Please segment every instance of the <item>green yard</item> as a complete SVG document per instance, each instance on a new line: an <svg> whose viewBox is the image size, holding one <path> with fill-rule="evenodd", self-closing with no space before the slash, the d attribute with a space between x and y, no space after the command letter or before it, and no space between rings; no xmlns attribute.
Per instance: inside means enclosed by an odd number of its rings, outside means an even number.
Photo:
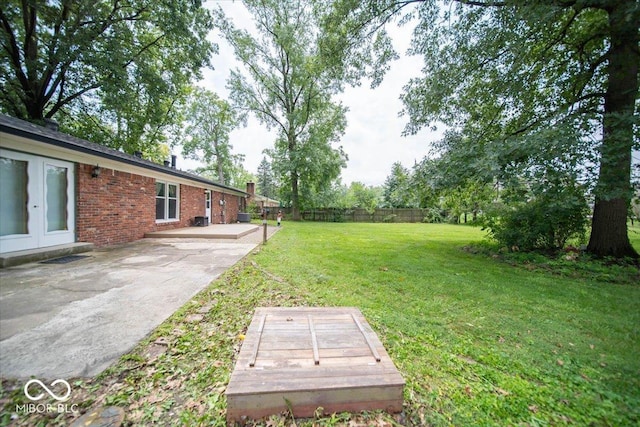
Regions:
<svg viewBox="0 0 640 427"><path fill-rule="evenodd" d="M77 381L72 399L82 407L103 404L123 406L131 424L225 425L224 390L254 308L261 305L357 306L362 310L406 380L404 413L396 417L383 414L339 415L311 420L292 420L289 416L273 417L267 425L391 425L639 425L640 416L640 271L635 267L561 260L552 262L536 257L491 255L481 243L484 233L476 227L422 224L328 224L287 222L269 243L219 279L161 326L151 337L98 379ZM170 343L163 354L150 354L158 337ZM211 308L200 322L188 318L204 306ZM630 231L635 246L640 249L639 227Z"/></svg>
<svg viewBox="0 0 640 427"><path fill-rule="evenodd" d="M533 263L516 267L487 256L469 253L461 248L471 242L481 240L484 233L475 228L441 225L299 224L279 235L255 260L260 266L296 285L311 303L319 305L354 305L360 307L379 333L406 380L407 424L451 424L460 425L538 423L566 423L614 425L634 424L640 421L640 284L638 271L601 267L586 271L570 264L534 267ZM640 239L634 234L636 246Z"/></svg>

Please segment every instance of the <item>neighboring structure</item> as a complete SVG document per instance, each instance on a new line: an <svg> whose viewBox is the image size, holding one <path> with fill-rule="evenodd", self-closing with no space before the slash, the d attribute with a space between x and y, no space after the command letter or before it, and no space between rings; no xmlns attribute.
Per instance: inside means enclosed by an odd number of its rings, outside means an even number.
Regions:
<svg viewBox="0 0 640 427"><path fill-rule="evenodd" d="M267 196L257 195L255 193L255 183L251 182L248 182L246 192L248 193L248 197L247 201L248 203L253 202L257 207L262 208L275 208L281 206L280 201L266 197Z"/></svg>
<svg viewBox="0 0 640 427"><path fill-rule="evenodd" d="M98 246L119 244L141 239L145 233L194 225L205 217L213 224L236 222L239 212L245 210L248 193L175 169L175 156L171 166L161 165L44 127L0 114L0 253L48 247L76 242L88 242Z"/></svg>

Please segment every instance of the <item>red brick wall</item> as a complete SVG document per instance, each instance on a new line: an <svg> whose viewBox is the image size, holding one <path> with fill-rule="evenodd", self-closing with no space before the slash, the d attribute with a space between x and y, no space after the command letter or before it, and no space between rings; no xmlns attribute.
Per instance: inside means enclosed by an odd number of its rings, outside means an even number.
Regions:
<svg viewBox="0 0 640 427"><path fill-rule="evenodd" d="M237 222L237 218L239 210L239 202L240 196L236 196L227 194L223 194L219 192L212 192L212 214L210 219L210 223L215 224L219 224L224 223L228 224ZM224 203L222 206L219 202L224 199Z"/></svg>
<svg viewBox="0 0 640 427"><path fill-rule="evenodd" d="M235 196L225 195L226 213L227 223L236 223L238 219L238 213L240 210L239 201L240 203L240 196Z"/></svg>
<svg viewBox="0 0 640 427"><path fill-rule="evenodd" d="M98 246L126 243L140 239L148 232L191 226L194 216L205 216L205 193L203 188L180 184L180 220L175 222L155 223L155 179L125 172L108 169L102 169L99 177L95 178L91 176L93 165L79 164L77 170L77 192L76 235L78 241L93 243ZM224 194L226 223L236 222L240 197ZM224 196L217 192L212 192L212 224L220 223L222 208L218 201Z"/></svg>
<svg viewBox="0 0 640 427"><path fill-rule="evenodd" d="M212 191L211 196L211 216L208 221L212 224L218 224L223 223L223 219L222 212L223 212L222 207L220 204L220 200L222 199L222 194L216 191Z"/></svg>
<svg viewBox="0 0 640 427"><path fill-rule="evenodd" d="M77 170L77 190L76 237L78 241L93 243L98 246L110 245L128 242L143 238L145 232L151 231L155 225L155 179L134 174L107 169L102 169L99 177L95 178L91 176L93 165L79 164Z"/></svg>
<svg viewBox="0 0 640 427"><path fill-rule="evenodd" d="M180 225L178 226L173 223L157 224L163 228L158 228L164 230L169 228L186 227L191 226L195 216L205 216L205 195L204 188L200 188L184 185L180 185Z"/></svg>

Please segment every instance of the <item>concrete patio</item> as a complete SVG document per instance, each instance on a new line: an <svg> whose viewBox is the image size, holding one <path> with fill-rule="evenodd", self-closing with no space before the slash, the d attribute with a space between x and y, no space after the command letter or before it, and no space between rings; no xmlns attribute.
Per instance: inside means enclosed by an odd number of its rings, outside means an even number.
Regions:
<svg viewBox="0 0 640 427"><path fill-rule="evenodd" d="M132 348L179 308L226 270L244 257L262 242L263 235L254 231L239 238L163 238L145 239L118 247L102 248L84 253L85 257L66 264L31 263L0 270L0 378L29 378L51 379L95 376ZM277 231L276 227L269 227L268 236ZM235 224L223 227L235 228Z"/></svg>
<svg viewBox="0 0 640 427"><path fill-rule="evenodd" d="M189 227L155 232L145 233L145 238L195 238L218 239L238 239L252 233L254 233L261 227L254 224L238 223L240 224L212 224L202 227Z"/></svg>
<svg viewBox="0 0 640 427"><path fill-rule="evenodd" d="M189 227L149 233L144 234L146 238L194 238L217 239L232 239L236 240L255 232L259 230L262 226L246 224L221 224L211 225L204 227ZM34 262L66 256L87 252L95 248L92 243L78 242L74 243L21 251L0 253L0 268L4 268Z"/></svg>

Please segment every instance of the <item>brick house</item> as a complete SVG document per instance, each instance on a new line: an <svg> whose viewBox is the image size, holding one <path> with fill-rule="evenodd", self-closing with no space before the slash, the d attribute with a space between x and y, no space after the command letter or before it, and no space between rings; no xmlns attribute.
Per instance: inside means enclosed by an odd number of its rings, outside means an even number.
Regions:
<svg viewBox="0 0 640 427"><path fill-rule="evenodd" d="M207 216L211 224L236 222L239 212L245 208L248 193L177 169L167 161L162 165L59 132L54 128L41 126L0 114L0 254L79 242L86 242L101 246L125 243L143 238L145 233L190 226Z"/></svg>

